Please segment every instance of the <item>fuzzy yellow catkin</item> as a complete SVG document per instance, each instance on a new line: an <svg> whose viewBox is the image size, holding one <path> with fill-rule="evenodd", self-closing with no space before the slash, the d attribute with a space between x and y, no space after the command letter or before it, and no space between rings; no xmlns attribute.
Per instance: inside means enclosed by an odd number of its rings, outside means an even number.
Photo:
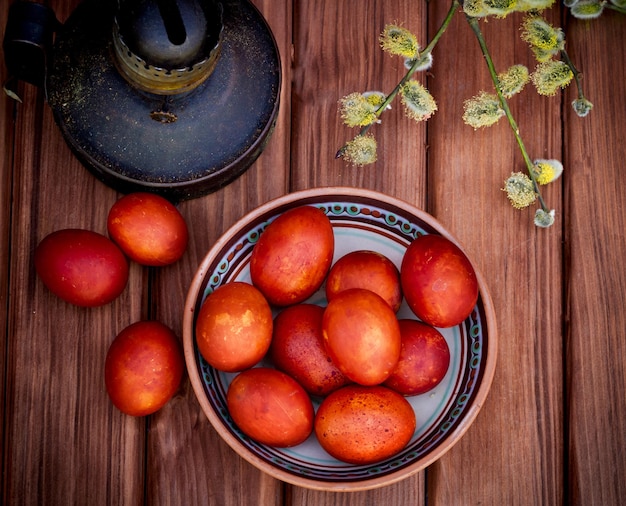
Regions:
<svg viewBox="0 0 626 506"><path fill-rule="evenodd" d="M420 83L416 81L410 80L402 86L400 93L402 102L405 107L405 111L408 117L417 121L421 121L426 120L432 116L437 109L436 103L434 99L427 89Z"/></svg>
<svg viewBox="0 0 626 506"><path fill-rule="evenodd" d="M342 151L341 156L348 162L357 166L362 166L376 162L377 158L377 142L373 135L369 134L364 135L359 135L352 140L346 143Z"/></svg>
<svg viewBox="0 0 626 506"><path fill-rule="evenodd" d="M405 58L416 58L419 53L419 47L416 36L411 32L405 28L392 24L385 25L385 27L380 37L380 44L382 49L388 53L404 57Z"/></svg>
<svg viewBox="0 0 626 506"><path fill-rule="evenodd" d="M555 95L558 90L568 85L573 78L573 74L570 68L565 62L558 60L551 60L545 62L539 63L532 75L531 79L537 91L540 95L549 96Z"/></svg>
<svg viewBox="0 0 626 506"><path fill-rule="evenodd" d="M476 129L481 127L490 126L497 122L505 113L500 104L498 97L494 94L483 91L476 96L469 99L464 102L464 108L463 121L469 125Z"/></svg>
<svg viewBox="0 0 626 506"><path fill-rule="evenodd" d="M503 189L507 194L512 206L517 209L522 209L529 206L536 200L537 196L531 179L526 174L519 172L515 172L505 181L505 185Z"/></svg>

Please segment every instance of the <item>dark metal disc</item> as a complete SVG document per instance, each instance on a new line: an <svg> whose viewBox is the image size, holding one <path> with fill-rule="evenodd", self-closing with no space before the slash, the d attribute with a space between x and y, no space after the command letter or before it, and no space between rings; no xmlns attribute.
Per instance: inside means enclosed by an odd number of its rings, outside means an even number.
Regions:
<svg viewBox="0 0 626 506"><path fill-rule="evenodd" d="M246 0L223 2L223 36L220 56L213 72L206 81L192 91L182 94L166 96L143 92L130 85L115 68L112 44L112 30L116 1L86 0L72 14L57 35L46 85L47 98L66 141L83 164L102 181L121 192L151 191L175 200L194 198L218 190L240 176L259 156L271 134L278 111L281 81L280 59L273 35L259 11Z"/></svg>

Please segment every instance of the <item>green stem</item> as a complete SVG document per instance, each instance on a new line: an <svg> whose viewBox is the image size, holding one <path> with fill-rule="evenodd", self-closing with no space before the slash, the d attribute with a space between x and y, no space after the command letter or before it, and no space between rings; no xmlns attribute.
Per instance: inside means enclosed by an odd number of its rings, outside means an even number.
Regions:
<svg viewBox="0 0 626 506"><path fill-rule="evenodd" d="M422 52L416 57L414 62L403 77L376 112L378 117L395 98L403 86L412 76L423 61L421 57L430 54L449 25L455 12L460 6L459 0L453 0L449 10L445 18L434 37Z"/></svg>
<svg viewBox="0 0 626 506"><path fill-rule="evenodd" d="M416 71L422 61L422 57L431 53L439 40L449 25L455 13L460 6L459 0L453 0L449 10L444 20L436 33L430 42L422 52L416 57L414 62L403 77L377 110L375 114L377 119L387 107L393 101L404 85L412 76ZM359 132L358 136L364 135L371 127L375 122L370 123L370 124L363 126ZM340 158L345 150L345 145L336 153L336 158Z"/></svg>
<svg viewBox="0 0 626 506"><path fill-rule="evenodd" d="M580 71L574 65L565 49L562 49L560 53L562 61L566 63L572 72L574 77L578 92L578 98L585 99L581 82L582 75Z"/></svg>
<svg viewBox="0 0 626 506"><path fill-rule="evenodd" d="M519 128L511 112L506 99L502 93L498 77L494 65L478 22L478 18L466 16L467 21L474 32L479 43L482 52L485 59L501 105L504 111L519 147L528 170L529 175L532 181L543 211L550 212L544 201L539 188L534 172L534 165L529 156L519 132Z"/></svg>

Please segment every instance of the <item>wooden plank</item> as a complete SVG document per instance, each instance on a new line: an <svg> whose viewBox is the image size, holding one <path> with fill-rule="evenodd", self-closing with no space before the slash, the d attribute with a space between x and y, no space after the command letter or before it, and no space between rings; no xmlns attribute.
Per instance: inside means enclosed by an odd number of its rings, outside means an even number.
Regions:
<svg viewBox="0 0 626 506"><path fill-rule="evenodd" d="M198 404L187 378L181 390L171 402L152 418L148 440L147 481L147 499L150 504L200 504L222 506L238 506L242 504L282 505L282 483L257 469L238 456L214 431ZM222 190L202 198L182 203L179 207L190 227L190 242L187 252L178 263L154 272L153 294L155 316L182 335L183 308L187 291L198 265L219 236L245 214L263 203L288 191L287 182L290 161L291 27L291 1L256 0L254 3L267 20L279 47L282 69L282 83L280 109L275 129L263 154L241 177Z"/></svg>
<svg viewBox="0 0 626 506"><path fill-rule="evenodd" d="M143 501L145 420L122 416L110 403L104 387L104 360L109 343L123 327L141 316L144 284L142 270L133 265L127 289L115 302L99 308L87 309L71 306L52 295L35 275L32 254L35 247L44 236L55 230L71 227L84 228L106 234L106 214L118 195L90 175L71 154L54 122L41 92L27 85L23 104L18 109L15 139L17 147L13 169L13 194L10 266L10 286L5 436L4 504L98 504L115 503L138 504ZM53 5L60 20L65 19L77 1L58 1Z"/></svg>
<svg viewBox="0 0 626 506"><path fill-rule="evenodd" d="M475 504L562 504L563 447L562 396L561 275L562 206L559 185L546 189L546 199L559 213L555 227L541 231L533 225L534 208L519 212L510 207L500 187L512 171L525 171L525 167L509 126L503 118L496 126L476 131L462 122L463 102L483 90L494 92L477 40L462 14L458 14L436 48L430 87L439 104L439 110L429 124L429 210L457 236L484 275L493 297L499 326L498 365L490 394L475 422L456 446L428 470L428 504L454 505ZM520 95L509 100L531 158L561 158L559 99L540 98L529 85ZM481 24L498 73L515 63L522 63L532 70L535 64L529 50L518 36L521 16L512 15L503 20L492 18ZM430 34L444 16L450 2L432 2Z"/></svg>
<svg viewBox="0 0 626 506"><path fill-rule="evenodd" d="M426 4L421 2L368 0L363 2L299 1L294 3L294 54L292 171L291 190L314 187L335 186L351 186L382 191L423 208L426 201L426 128L404 117L400 102L394 103L392 110L384 113L381 125L371 129L378 141L379 160L376 164L359 168L335 159L336 151L358 132L342 124L337 107L340 98L352 92L374 90L390 93L405 72L402 59L385 54L379 47L378 39L386 24L397 22L417 33L425 46ZM295 506L308 504L325 505L424 504L423 471L400 483L379 489L348 494L312 491L289 486L288 503Z"/></svg>
<svg viewBox="0 0 626 506"><path fill-rule="evenodd" d="M510 102L532 157L562 158L567 172L561 182L546 189L548 204L557 209L557 225L546 231L532 226L532 212L511 210L500 187L511 170L524 170L518 148L505 121L486 131L475 131L461 122L462 101L490 84L476 41L459 14L435 51L435 63L426 81L440 108L426 127L405 119L399 102L373 130L379 142L379 162L359 170L333 158L337 149L356 132L341 124L336 100L350 92L378 89L388 93L403 73L401 61L383 54L377 38L385 23L398 21L417 33L423 46L445 15L449 3L369 0L361 2L305 2L254 0L269 20L280 48L283 66L281 109L274 135L262 157L238 180L217 193L179 205L192 230L188 253L178 264L162 269L143 269L133 264L128 289L111 305L89 310L72 307L48 293L34 273L31 256L36 245L50 231L72 226L105 232L106 213L120 195L98 182L76 160L63 141L40 91L26 84L13 126L11 103L3 97L1 138L16 151L4 148L0 169L0 320L6 335L0 348L3 401L3 504L92 504L329 505L427 504L531 504L618 505L626 493L626 423L621 416L626 407L626 346L624 342L626 279L623 268L625 215L620 192L626 182L622 166L626 151L618 136L624 129L626 62L609 54L605 48L622 47L624 18L611 12L594 22L569 21L566 47L585 75L584 86L596 109L585 120L575 117L568 106L575 94L573 86L563 94L563 116L560 99L539 98L531 87ZM272 198L297 189L330 185L345 185L380 190L429 210L460 240L484 274L492 292L499 321L499 362L491 394L473 426L454 449L424 472L384 489L351 494L327 493L286 486L243 461L214 433L196 400L187 379L170 404L152 418L137 419L123 415L111 405L104 389L103 362L109 343L123 327L141 318L156 317L181 334L184 295L199 262L218 236L245 213ZM527 47L517 38L519 16L491 21L483 26L498 69L513 62L535 66ZM65 19L80 0L51 1L60 19Z"/></svg>
<svg viewBox="0 0 626 506"><path fill-rule="evenodd" d="M350 93L376 90L389 94L405 72L402 59L385 54L380 48L378 39L386 24L397 22L412 30L425 42L426 10L422 2L369 0L357 3L324 1L314 3L302 1L294 3L294 68L293 101L294 117L292 151L293 155L292 190L333 185L359 187L382 191L423 208L425 201L425 124L416 124L404 116L400 102L393 103L392 110L384 112L382 123L369 130L377 137L379 158L377 163L359 168L335 159L336 151L359 132L342 124L338 111L338 100Z"/></svg>
<svg viewBox="0 0 626 506"><path fill-rule="evenodd" d="M567 32L568 50L583 74L583 85L587 97L595 107L585 119L577 118L569 106L572 96L565 103L566 167L567 226L568 234L566 245L568 275L567 290L567 393L568 455L570 464L567 481L568 505L619 505L626 495L626 422L623 414L626 410L626 354L624 301L626 297L626 272L623 267L626 250L626 214L622 189L626 186L626 174L623 169L626 152L622 134L626 127L626 63L623 57L612 57L612 49L622 47L626 31L625 16L607 10L600 19L585 22L570 19Z"/></svg>
<svg viewBox="0 0 626 506"><path fill-rule="evenodd" d="M24 106L19 118L17 136L21 152L16 156L14 186L15 197L12 238L11 273L11 298L9 308L8 376L11 382L7 387L7 464L8 504L18 504L22 501L44 503L57 503L86 500L94 504L103 503L109 498L135 504L142 493L135 485L143 480L143 421L122 417L110 404L104 386L104 360L110 341L126 325L141 316L143 283L141 270L133 266L128 286L123 294L110 305L92 309L77 308L61 301L46 290L34 273L32 253L36 245L50 232L64 228L85 228L106 234L106 213L116 198L116 194L97 181L73 158L52 121L50 111L43 108L43 128L33 124L31 109L43 107L41 100Z"/></svg>
<svg viewBox="0 0 626 506"><path fill-rule="evenodd" d="M0 329L2 329L2 338L0 342L0 392L2 392L2 403L0 407L0 416L3 421L5 417L6 370L8 333L8 304L10 292L9 283L9 269L11 204L14 148L14 128L13 119L16 103L2 92L0 94L1 111L0 116L0 138L4 147L0 161ZM0 66L0 81L4 84L8 78L5 63ZM8 11L3 8L0 12L0 26L6 26ZM5 440L3 432L0 442L1 456L5 454ZM4 462L3 458L0 462L0 472L4 476L3 470Z"/></svg>

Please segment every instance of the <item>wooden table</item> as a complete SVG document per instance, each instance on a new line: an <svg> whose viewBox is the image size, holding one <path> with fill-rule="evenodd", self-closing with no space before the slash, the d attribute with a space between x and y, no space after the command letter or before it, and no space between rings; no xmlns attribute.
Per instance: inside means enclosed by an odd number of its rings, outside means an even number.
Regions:
<svg viewBox="0 0 626 506"><path fill-rule="evenodd" d="M435 64L425 79L440 108L426 125L405 119L399 102L374 129L381 151L377 164L358 169L334 158L336 150L355 133L340 123L337 100L352 91L391 90L403 73L401 62L382 53L376 41L385 24L396 20L419 35L422 47L447 13L449 1L383 0L317 1L255 0L272 28L281 52L283 75L280 112L273 138L260 158L243 176L219 192L178 205L191 228L190 247L181 261L164 269L144 269L133 263L128 287L117 301L96 309L78 309L51 295L34 273L32 249L47 233L70 226L105 232L107 211L120 195L98 181L70 154L39 88L21 85L22 105L2 96L0 134L3 140L0 179L0 320L4 335L0 349L0 379L2 390L2 504L156 504L236 506L361 505L622 505L626 494L626 213L624 209L626 105L626 18L610 11L593 23L566 18L567 49L584 75L585 94L596 106L587 119L576 118L569 104L576 97L573 85L555 98L539 97L530 86L510 103L531 157L562 159L566 171L558 183L546 187L544 196L557 213L554 227L540 230L531 223L534 209L512 210L500 188L511 171L525 170L520 153L507 122L476 132L461 121L463 100L492 87L476 39L459 13L435 50ZM297 189L341 185L380 190L429 211L460 240L488 281L497 312L499 331L498 365L490 395L472 427L454 448L424 471L389 487L356 493L324 493L286 485L256 470L221 441L203 414L187 379L174 399L157 414L143 419L123 415L110 404L103 383L103 360L112 338L126 325L144 318L160 319L180 334L185 293L198 264L214 241L241 216L266 201ZM534 69L534 59L518 35L519 15L483 25L498 69L520 62ZM50 1L60 21L65 20L79 0ZM4 2L0 14L3 28L8 10ZM548 15L555 24L560 16L557 8Z"/></svg>

